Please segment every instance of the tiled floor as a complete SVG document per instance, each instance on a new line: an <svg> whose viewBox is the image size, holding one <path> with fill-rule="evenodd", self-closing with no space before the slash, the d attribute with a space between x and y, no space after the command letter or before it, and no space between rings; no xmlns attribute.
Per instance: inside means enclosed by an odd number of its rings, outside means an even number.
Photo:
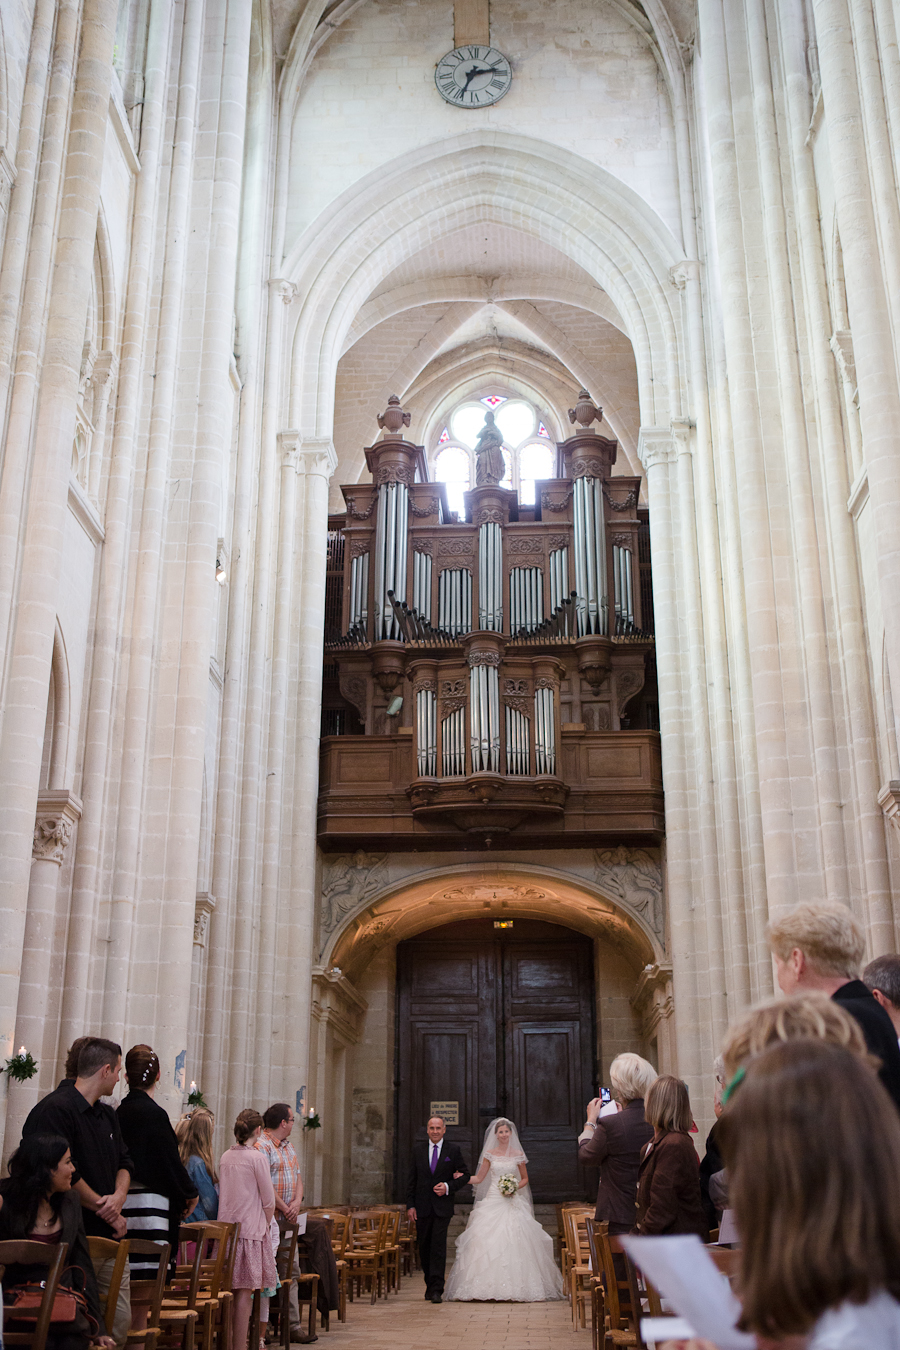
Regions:
<svg viewBox="0 0 900 1350"><path fill-rule="evenodd" d="M538 1350L590 1350L590 1330L573 1334L568 1302L520 1304L508 1303L445 1303L434 1305L424 1299L424 1282L420 1271L402 1281L399 1294L378 1301L374 1307L366 1299L349 1305L347 1324L340 1324L333 1315L330 1332L319 1332L320 1350L342 1350L346 1347L366 1347L371 1350L432 1350Z"/></svg>

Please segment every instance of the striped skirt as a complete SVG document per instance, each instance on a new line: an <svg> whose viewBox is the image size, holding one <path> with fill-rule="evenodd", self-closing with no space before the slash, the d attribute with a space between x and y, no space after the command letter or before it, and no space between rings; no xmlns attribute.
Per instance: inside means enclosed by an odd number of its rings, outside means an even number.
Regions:
<svg viewBox="0 0 900 1350"><path fill-rule="evenodd" d="M155 1192L133 1181L121 1214L126 1223L127 1237L160 1243L169 1243L169 1215L170 1207L168 1197ZM137 1279L148 1279L154 1277L159 1266L152 1257L135 1253L130 1256L129 1261L131 1276Z"/></svg>

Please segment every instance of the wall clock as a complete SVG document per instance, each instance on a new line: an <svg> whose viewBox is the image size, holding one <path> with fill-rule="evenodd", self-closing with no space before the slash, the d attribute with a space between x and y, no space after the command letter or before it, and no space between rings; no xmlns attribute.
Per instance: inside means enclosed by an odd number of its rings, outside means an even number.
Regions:
<svg viewBox="0 0 900 1350"><path fill-rule="evenodd" d="M435 80L438 91L445 100L453 106L471 108L489 106L499 101L511 87L512 73L509 61L501 52L490 46L472 44L455 49L444 56L436 67Z"/></svg>

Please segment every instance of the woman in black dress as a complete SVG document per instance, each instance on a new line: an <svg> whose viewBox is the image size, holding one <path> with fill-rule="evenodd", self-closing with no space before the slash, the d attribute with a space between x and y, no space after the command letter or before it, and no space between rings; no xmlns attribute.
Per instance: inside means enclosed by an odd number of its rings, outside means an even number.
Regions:
<svg viewBox="0 0 900 1350"><path fill-rule="evenodd" d="M126 1054L125 1066L129 1092L119 1108L118 1117L123 1138L135 1165L135 1171L122 1215L126 1222L129 1237L170 1243L174 1262L180 1225L196 1206L198 1191L180 1159L177 1140L167 1114L153 1099L160 1076L159 1058L148 1045L138 1044ZM146 1279L154 1268L146 1257L135 1255L130 1258L132 1276Z"/></svg>
<svg viewBox="0 0 900 1350"><path fill-rule="evenodd" d="M67 1141L60 1135L28 1135L8 1162L9 1177L0 1182L0 1241L27 1240L55 1247L64 1242L68 1248L61 1283L83 1293L92 1325L81 1311L74 1324L53 1324L47 1342L48 1350L86 1350L89 1343L114 1350L114 1342L106 1333L93 1266L87 1246L80 1197L71 1187L75 1168ZM17 1285L41 1282L46 1276L46 1266L9 1265L4 1275L4 1285L8 1294Z"/></svg>

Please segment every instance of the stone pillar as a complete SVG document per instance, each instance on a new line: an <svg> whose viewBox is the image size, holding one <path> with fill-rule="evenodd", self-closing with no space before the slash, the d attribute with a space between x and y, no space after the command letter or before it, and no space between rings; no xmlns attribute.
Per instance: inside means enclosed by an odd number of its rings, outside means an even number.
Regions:
<svg viewBox="0 0 900 1350"><path fill-rule="evenodd" d="M0 1053L12 1043L32 860L30 845L39 781L68 496L68 477L75 426L85 320L90 290L110 92L117 6L114 0L85 0L66 155L62 200L58 222L51 296L47 307L43 365L36 420L22 440L34 446L25 511L22 516L22 544L13 629L5 646L7 654L5 704L0 740L0 760L5 768L0 788L0 929L4 934L0 970Z"/></svg>
<svg viewBox="0 0 900 1350"><path fill-rule="evenodd" d="M27 1082L16 1086L7 1115L7 1144L13 1148L17 1142L26 1116L41 1095L55 1086L55 1060L46 1056L56 1054L56 1035L47 1035L46 1016L57 917L58 887L61 866L81 812L81 801L69 791L48 789L40 791L33 835L32 860L18 1005L14 1041L15 1046L25 1045L39 1062L39 1074Z"/></svg>

